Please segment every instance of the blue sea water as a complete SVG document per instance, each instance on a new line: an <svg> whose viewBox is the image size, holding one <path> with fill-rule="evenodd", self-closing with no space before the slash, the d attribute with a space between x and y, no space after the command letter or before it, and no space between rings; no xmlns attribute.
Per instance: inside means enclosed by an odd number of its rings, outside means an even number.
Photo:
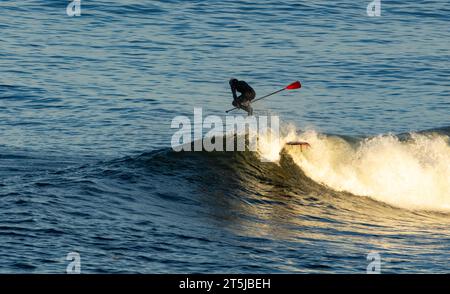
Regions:
<svg viewBox="0 0 450 294"><path fill-rule="evenodd" d="M81 17L68 17L65 10L69 1L27 0L0 2L0 273L65 273L68 252L80 253L82 273L288 273L366 273L368 252L378 252L382 258L382 273L450 272L450 189L449 141L450 129L450 9L447 1L382 1L381 17L367 17L366 8L370 1L305 1L181 0L81 1ZM192 117L194 107L202 107L204 115L224 115L232 104L228 81L232 76L245 80L262 96L299 79L303 86L301 90L283 93L255 104L255 113L279 115L283 122L327 136L334 135L356 149L354 158L332 177L295 161L295 156L284 155L278 163L262 163L251 153L171 152L172 120L177 115ZM386 178L376 173L378 162L357 160L371 158L385 162ZM363 140L376 137L383 141L374 148ZM398 186L410 179L412 189L392 190ZM338 147L319 140L330 154ZM342 180L355 176L361 182L349 184Z"/></svg>

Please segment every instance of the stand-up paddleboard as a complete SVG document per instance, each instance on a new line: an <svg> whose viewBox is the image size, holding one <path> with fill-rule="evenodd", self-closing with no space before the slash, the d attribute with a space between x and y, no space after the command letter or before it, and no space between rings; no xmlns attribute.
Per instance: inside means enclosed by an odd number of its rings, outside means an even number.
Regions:
<svg viewBox="0 0 450 294"><path fill-rule="evenodd" d="M311 147L311 145L309 143L300 141L293 141L285 143L286 146L299 146L301 150L302 152L304 147L307 148Z"/></svg>

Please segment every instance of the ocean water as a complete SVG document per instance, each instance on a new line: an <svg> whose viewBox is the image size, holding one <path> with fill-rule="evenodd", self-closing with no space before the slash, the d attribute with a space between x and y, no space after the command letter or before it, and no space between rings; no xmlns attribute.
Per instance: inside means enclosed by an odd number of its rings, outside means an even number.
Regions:
<svg viewBox="0 0 450 294"><path fill-rule="evenodd" d="M0 273L65 273L70 251L79 253L83 273L366 273L368 253L379 253L382 273L450 273L450 9L447 1L382 1L381 17L368 17L365 10L370 1L275 1L181 0L81 1L81 17L68 17L65 10L69 1L27 0L0 2ZM203 114L223 117L232 104L228 81L232 77L246 80L262 96L300 79L303 89L278 94L255 105L255 114L279 115L283 128L281 142L266 140L260 152L173 152L171 120L179 115L193 117L193 107L202 107ZM304 140L312 145L305 150L284 146L285 141ZM271 157L272 162L262 162L263 156Z"/></svg>

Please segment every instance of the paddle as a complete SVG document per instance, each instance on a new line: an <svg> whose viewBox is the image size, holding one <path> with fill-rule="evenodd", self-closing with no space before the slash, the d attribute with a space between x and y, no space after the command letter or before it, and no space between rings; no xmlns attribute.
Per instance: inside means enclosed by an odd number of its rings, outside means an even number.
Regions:
<svg viewBox="0 0 450 294"><path fill-rule="evenodd" d="M294 82L282 89L278 90L274 92L259 98L252 101L251 103L253 103L257 101L268 97L283 91L286 90L292 90L301 88L301 84L300 81L295 81L297 82ZM227 113L236 109L238 109L238 107L236 107L234 108L226 111L226 113Z"/></svg>

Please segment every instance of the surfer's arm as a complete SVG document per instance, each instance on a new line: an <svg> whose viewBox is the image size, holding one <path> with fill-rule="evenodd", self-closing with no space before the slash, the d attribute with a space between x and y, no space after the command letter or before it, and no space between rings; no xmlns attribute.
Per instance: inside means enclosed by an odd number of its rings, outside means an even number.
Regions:
<svg viewBox="0 0 450 294"><path fill-rule="evenodd" d="M236 100L237 100L236 88L230 83L230 87L233 95L233 99Z"/></svg>

